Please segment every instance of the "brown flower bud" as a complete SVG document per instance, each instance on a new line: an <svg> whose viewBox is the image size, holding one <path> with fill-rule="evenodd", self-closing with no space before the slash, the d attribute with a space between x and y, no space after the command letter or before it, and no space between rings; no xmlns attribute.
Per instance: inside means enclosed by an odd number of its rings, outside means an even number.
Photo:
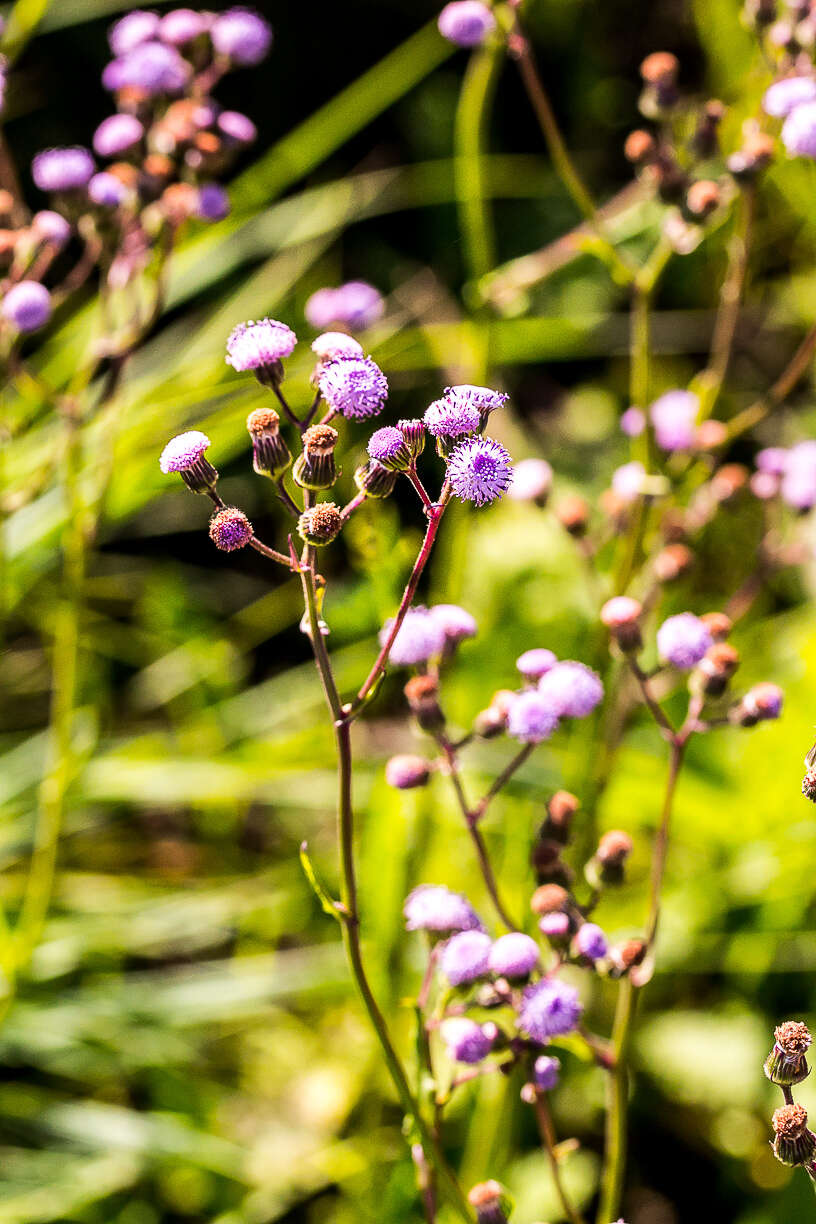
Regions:
<svg viewBox="0 0 816 1224"><path fill-rule="evenodd" d="M724 613L717 611L703 614L700 618L707 627L712 638L715 642L724 641L730 633L732 628L732 623L729 617Z"/></svg>
<svg viewBox="0 0 816 1224"><path fill-rule="evenodd" d="M640 73L644 81L654 85L675 81L679 70L679 62L673 54L666 52L655 52L646 57L640 65Z"/></svg>
<svg viewBox="0 0 816 1224"><path fill-rule="evenodd" d="M302 436L303 452L297 459L292 470L292 478L299 486L314 490L326 489L333 485L338 475L334 454L339 436L337 431L329 425L319 424L307 429Z"/></svg>
<svg viewBox="0 0 816 1224"><path fill-rule="evenodd" d="M560 857L562 846L559 842L542 836L533 846L531 852L531 862L537 881L539 885L550 883L565 885L571 883L572 873Z"/></svg>
<svg viewBox="0 0 816 1224"><path fill-rule="evenodd" d="M288 446L280 433L280 419L278 413L269 407L252 411L247 418L247 428L253 445L253 469L259 474L276 480L285 472L291 462L291 455Z"/></svg>
<svg viewBox="0 0 816 1224"><path fill-rule="evenodd" d="M475 1185L468 1194L468 1202L476 1210L477 1224L506 1224L509 1213L509 1200L502 1186L494 1180L489 1181Z"/></svg>
<svg viewBox="0 0 816 1224"><path fill-rule="evenodd" d="M556 515L564 528L569 534L578 537L583 536L587 530L589 519L589 506L583 498L577 495L567 495L561 499L556 511Z"/></svg>
<svg viewBox="0 0 816 1224"><path fill-rule="evenodd" d="M0 189L0 218L4 218L8 217L14 212L15 206L15 199L12 193L6 189Z"/></svg>
<svg viewBox="0 0 816 1224"><path fill-rule="evenodd" d="M650 133L641 129L636 129L629 134L624 145L624 154L627 160L637 165L641 165L651 161L654 156L656 147L654 139Z"/></svg>
<svg viewBox="0 0 816 1224"><path fill-rule="evenodd" d="M602 836L594 856L586 865L585 874L588 881L593 888L611 885L619 885L623 882L625 863L632 851L633 845L631 838L626 832L619 830L611 830Z"/></svg>
<svg viewBox="0 0 816 1224"><path fill-rule="evenodd" d="M812 1041L809 1029L803 1022L787 1021L774 1030L774 1046L764 1065L765 1074L772 1082L784 1086L790 1086L804 1080L809 1073L809 1068L805 1057Z"/></svg>
<svg viewBox="0 0 816 1224"><path fill-rule="evenodd" d="M639 651L643 643L639 620L643 610L639 601L627 596L615 596L602 606L600 616L602 622L609 630L612 637L623 652L634 652Z"/></svg>
<svg viewBox="0 0 816 1224"><path fill-rule="evenodd" d="M725 112L725 107L721 101L714 99L707 102L699 117L692 144L694 150L699 157L706 159L713 157L718 151L718 144L717 131Z"/></svg>
<svg viewBox="0 0 816 1224"><path fill-rule="evenodd" d="M569 895L565 888L557 884L550 883L539 886L532 895L530 904L532 912L539 916L560 911L565 911L569 906Z"/></svg>
<svg viewBox="0 0 816 1224"><path fill-rule="evenodd" d="M518 694L510 690L498 690L492 697L490 705L479 713L474 720L474 731L480 738L489 739L499 735L505 730L510 707Z"/></svg>
<svg viewBox="0 0 816 1224"><path fill-rule="evenodd" d="M298 531L301 537L305 542L318 546L328 544L336 538L342 527L343 521L339 508L333 502L323 502L301 513L298 523Z"/></svg>
<svg viewBox="0 0 816 1224"><path fill-rule="evenodd" d="M647 945L644 940L635 938L627 941L617 950L618 954L618 959L622 967L626 971L641 964L645 958L647 950Z"/></svg>
<svg viewBox="0 0 816 1224"><path fill-rule="evenodd" d="M654 574L658 581L666 583L676 580L687 572L694 563L694 555L689 547L682 543L674 543L668 545L658 553L654 561Z"/></svg>
<svg viewBox="0 0 816 1224"><path fill-rule="evenodd" d="M695 219L700 220L709 216L720 203L721 195L719 185L711 180L698 180L691 185L686 195L686 206L688 211Z"/></svg>
<svg viewBox="0 0 816 1224"><path fill-rule="evenodd" d="M749 474L748 470L744 465L733 463L724 465L716 471L711 479L711 491L716 500L721 503L728 501L747 485Z"/></svg>
<svg viewBox="0 0 816 1224"><path fill-rule="evenodd" d="M782 1106L773 1113L772 1123L774 1132L773 1153L781 1163L791 1166L803 1165L813 1160L816 1155L816 1138L807 1127L808 1115L803 1105L791 1103Z"/></svg>
<svg viewBox="0 0 816 1224"><path fill-rule="evenodd" d="M403 690L409 706L419 725L425 731L432 732L444 725L445 720L439 701L439 685L436 677L427 674L414 676L406 682Z"/></svg>
<svg viewBox="0 0 816 1224"><path fill-rule="evenodd" d="M709 648L705 655L698 665L698 672L703 678L702 688L704 693L709 696L717 697L722 695L726 688L729 680L738 668L740 659L738 651L728 642L717 642Z"/></svg>

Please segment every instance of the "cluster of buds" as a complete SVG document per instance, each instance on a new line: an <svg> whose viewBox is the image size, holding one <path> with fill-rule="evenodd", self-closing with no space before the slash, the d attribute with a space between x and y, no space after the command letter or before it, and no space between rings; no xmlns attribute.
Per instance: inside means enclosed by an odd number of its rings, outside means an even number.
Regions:
<svg viewBox="0 0 816 1224"><path fill-rule="evenodd" d="M773 1133L772 1149L777 1160L786 1165L805 1168L811 1180L816 1181L816 1135L808 1128L808 1114L804 1107L793 1100L792 1088L807 1077L809 1070L806 1056L812 1041L810 1032L806 1024L796 1021L786 1021L774 1030L774 1045L764 1065L766 1077L781 1088L786 1102L774 1112L772 1119Z"/></svg>

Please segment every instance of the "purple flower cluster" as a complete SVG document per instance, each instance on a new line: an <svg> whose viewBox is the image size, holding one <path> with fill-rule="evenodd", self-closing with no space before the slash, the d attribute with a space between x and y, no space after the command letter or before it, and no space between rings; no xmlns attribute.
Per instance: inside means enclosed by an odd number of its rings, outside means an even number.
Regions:
<svg viewBox="0 0 816 1224"><path fill-rule="evenodd" d="M476 629L475 621L465 610L453 605L438 605L429 609L421 606L411 608L407 611L389 651L389 661L396 666L414 666L424 664L443 653L447 646L453 645L465 638L474 636ZM388 639L394 623L393 619L388 619L379 634L380 643L384 645Z"/></svg>
<svg viewBox="0 0 816 1224"><path fill-rule="evenodd" d="M553 652L545 648L534 648L522 654L517 661L517 666L522 675L536 686L524 689L512 698L507 715L507 730L509 735L523 743L538 743L549 738L557 728L562 718L582 718L591 713L603 698L603 687L599 676L584 664L573 660L559 661Z"/></svg>
<svg viewBox="0 0 816 1224"><path fill-rule="evenodd" d="M488 7L479 0L453 0L443 8L438 19L438 28L444 38L461 47L469 48L481 44L496 27L496 18Z"/></svg>
<svg viewBox="0 0 816 1224"><path fill-rule="evenodd" d="M44 192L62 192L83 189L87 184L96 170L93 159L88 150L80 146L58 148L49 148L36 155L32 163L32 176L36 186Z"/></svg>
<svg viewBox="0 0 816 1224"><path fill-rule="evenodd" d="M12 286L4 295L0 304L0 314L21 333L28 333L43 327L50 319L52 307L49 291L37 281L23 280Z"/></svg>

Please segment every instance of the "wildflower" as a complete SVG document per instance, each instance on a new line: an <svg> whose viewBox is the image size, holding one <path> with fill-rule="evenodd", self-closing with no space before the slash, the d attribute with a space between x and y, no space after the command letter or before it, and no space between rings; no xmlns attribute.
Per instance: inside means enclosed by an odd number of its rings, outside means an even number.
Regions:
<svg viewBox="0 0 816 1224"><path fill-rule="evenodd" d="M762 106L766 114L784 119L797 107L802 104L816 101L816 80L810 77L787 77L775 82L766 90L762 100Z"/></svg>
<svg viewBox="0 0 816 1224"><path fill-rule="evenodd" d="M469 1064L475 1064L481 1062L491 1050L494 1038L493 1033L493 1026L482 1026L467 1017L453 1017L443 1021L440 1027L440 1032L449 1056L453 1061Z"/></svg>
<svg viewBox="0 0 816 1224"><path fill-rule="evenodd" d="M280 432L280 417L274 409L263 408L253 411L247 418L247 428L253 445L253 467L256 473L276 479L284 473L291 462L292 457L286 442Z"/></svg>
<svg viewBox="0 0 816 1224"><path fill-rule="evenodd" d="M437 731L446 721L439 702L439 683L437 677L429 674L422 674L411 677L406 683L403 691L410 708L421 729L430 732Z"/></svg>
<svg viewBox="0 0 816 1224"><path fill-rule="evenodd" d="M496 19L490 9L478 0L453 0L442 9L438 19L438 28L443 37L460 47L473 47L483 42L496 26Z"/></svg>
<svg viewBox="0 0 816 1224"><path fill-rule="evenodd" d="M569 894L562 886L555 884L545 884L538 887L532 895L530 904L532 912L540 916L560 911L565 912L569 904Z"/></svg>
<svg viewBox="0 0 816 1224"><path fill-rule="evenodd" d="M376 431L369 440L367 448L369 455L383 466L394 471L406 471L412 461L409 447L401 430L391 426L386 426Z"/></svg>
<svg viewBox="0 0 816 1224"><path fill-rule="evenodd" d="M570 920L567 914L562 912L554 912L543 915L539 920L538 927L542 934L552 941L559 942L563 940L568 936L570 929Z"/></svg>
<svg viewBox="0 0 816 1224"><path fill-rule="evenodd" d="M376 460L370 459L355 470L354 477L355 483L359 491L372 498L381 499L389 496L395 487L396 479L396 473L383 465Z"/></svg>
<svg viewBox="0 0 816 1224"><path fill-rule="evenodd" d="M502 407L507 401L509 397L506 393L498 392L490 388L468 384L460 384L445 388L444 397L454 403L461 404L467 403L477 408L484 421L490 413Z"/></svg>
<svg viewBox="0 0 816 1224"><path fill-rule="evenodd" d="M816 159L816 100L797 105L789 114L782 127L781 139L789 156L802 156Z"/></svg>
<svg viewBox="0 0 816 1224"><path fill-rule="evenodd" d="M213 22L210 32L213 45L217 53L239 66L253 66L261 62L267 54L272 41L272 30L268 22L254 10L236 7L218 15Z"/></svg>
<svg viewBox="0 0 816 1224"><path fill-rule="evenodd" d="M698 666L699 677L702 681L702 690L707 696L718 697L724 693L729 681L739 666L740 658L738 651L728 642L712 643Z"/></svg>
<svg viewBox="0 0 816 1224"><path fill-rule="evenodd" d="M32 175L35 185L44 192L59 192L75 190L85 187L95 170L93 158L88 150L80 146L50 148L38 153L32 161Z"/></svg>
<svg viewBox="0 0 816 1224"><path fill-rule="evenodd" d="M539 964L540 951L538 944L526 934L519 932L511 932L496 939L490 949L488 964L491 972L499 976L511 979L526 978Z"/></svg>
<svg viewBox="0 0 816 1224"><path fill-rule="evenodd" d="M101 207L108 208L117 208L128 198L129 192L124 183L114 174L107 172L102 172L94 175L88 185L88 195L91 201Z"/></svg>
<svg viewBox="0 0 816 1224"><path fill-rule="evenodd" d="M303 453L296 459L292 472L292 478L300 487L316 490L330 488L335 482L338 476L334 454L339 436L334 428L326 424L318 424L308 428L303 435Z"/></svg>
<svg viewBox="0 0 816 1224"><path fill-rule="evenodd" d="M591 961L603 959L608 954L608 941L602 929L594 923L585 922L580 927L575 938L576 949L580 955Z"/></svg>
<svg viewBox="0 0 816 1224"><path fill-rule="evenodd" d="M759 451L756 456L756 468L761 472L780 477L784 475L787 466L788 452L784 447L769 447Z"/></svg>
<svg viewBox="0 0 816 1224"><path fill-rule="evenodd" d="M555 1057L540 1055L533 1063L533 1081L537 1089L544 1091L552 1090L557 1085L560 1069L560 1061Z"/></svg>
<svg viewBox="0 0 816 1224"><path fill-rule="evenodd" d="M342 528L343 520L338 507L333 502L322 502L300 514L298 522L298 533L305 542L317 546L323 546L333 541L337 536Z"/></svg>
<svg viewBox="0 0 816 1224"><path fill-rule="evenodd" d="M603 686L598 675L584 664L576 661L569 660L557 663L539 680L538 693L547 703L557 717L569 717L578 718L588 716L603 698Z"/></svg>
<svg viewBox="0 0 816 1224"><path fill-rule="evenodd" d="M477 624L472 615L458 605L448 604L437 604L429 608L429 614L442 629L448 646L454 646L466 639L474 637L477 632Z"/></svg>
<svg viewBox="0 0 816 1224"><path fill-rule="evenodd" d="M407 930L425 930L441 934L451 934L458 931L482 930L482 923L466 898L461 894L453 892L443 885L423 884L414 889L406 899L403 910Z"/></svg>
<svg viewBox="0 0 816 1224"><path fill-rule="evenodd" d="M783 1086L789 1086L800 1082L808 1076L809 1072L806 1055L813 1039L808 1028L803 1022L787 1021L774 1029L774 1046L764 1065L765 1074L770 1081Z"/></svg>
<svg viewBox="0 0 816 1224"><path fill-rule="evenodd" d="M474 502L478 506L494 501L506 491L512 481L512 467L509 454L501 444L490 438L475 437L461 442L453 451L448 459L447 475L454 492L461 500Z"/></svg>
<svg viewBox="0 0 816 1224"><path fill-rule="evenodd" d="M223 220L230 212L230 202L226 191L220 184L213 182L201 184L197 190L194 214L200 219L210 221Z"/></svg>
<svg viewBox="0 0 816 1224"><path fill-rule="evenodd" d="M477 1224L507 1224L511 1210L511 1206L509 1198L501 1185L493 1179L474 1186L468 1193L468 1201L475 1210L477 1217Z"/></svg>
<svg viewBox="0 0 816 1224"><path fill-rule="evenodd" d="M179 94L185 89L192 75L191 66L175 48L162 43L150 41L138 44L126 53L110 62L102 73L102 85L111 92L119 92L125 89L131 89L151 97L164 94Z"/></svg>
<svg viewBox="0 0 816 1224"><path fill-rule="evenodd" d="M169 12L161 18L158 32L161 40L175 46L183 46L192 42L203 34L209 29L210 23L206 14L187 8L180 8Z"/></svg>
<svg viewBox="0 0 816 1224"><path fill-rule="evenodd" d="M806 1109L802 1105L790 1103L784 1105L773 1113L772 1123L774 1132L773 1151L777 1159L785 1165L794 1166L806 1164L816 1158L816 1138L807 1126L808 1117Z"/></svg>
<svg viewBox="0 0 816 1224"><path fill-rule="evenodd" d="M791 507L800 511L810 510L816 503L816 442L808 440L793 447L788 451L784 463L784 471L780 488L782 498Z"/></svg>
<svg viewBox="0 0 816 1224"><path fill-rule="evenodd" d="M41 210L34 214L30 228L33 235L37 240L61 248L68 242L71 234L71 227L69 222L58 213L51 210Z"/></svg>
<svg viewBox="0 0 816 1224"><path fill-rule="evenodd" d="M219 475L203 454L210 445L210 439L202 432L193 430L174 437L165 447L160 458L160 469L165 474L177 472L193 492L206 493L215 487Z"/></svg>
<svg viewBox="0 0 816 1224"><path fill-rule="evenodd" d="M553 1037L568 1034L576 1028L583 1009L575 989L569 985L556 979L549 978L527 987L524 992L518 1020L520 1030L537 1042L544 1043Z"/></svg>
<svg viewBox="0 0 816 1224"><path fill-rule="evenodd" d="M477 431L481 423L481 416L478 408L466 401L458 401L444 397L430 404L423 417L426 429L437 439L445 439L458 438Z"/></svg>
<svg viewBox="0 0 816 1224"><path fill-rule="evenodd" d="M109 32L109 44L114 55L120 56L125 54L139 44L155 38L159 31L160 19L156 13L140 10L134 10L116 22Z"/></svg>
<svg viewBox="0 0 816 1224"><path fill-rule="evenodd" d="M461 985L474 981L488 972L488 957L491 947L490 937L482 931L474 929L458 932L445 944L441 959L441 969L451 985Z"/></svg>
<svg viewBox="0 0 816 1224"><path fill-rule="evenodd" d="M341 324L353 330L364 330L377 322L384 312L385 306L382 296L374 286L362 281L350 281L336 288L324 288L317 291L308 300L305 307L306 320L313 326L322 330L334 324Z"/></svg>
<svg viewBox="0 0 816 1224"><path fill-rule="evenodd" d="M610 634L624 652L635 652L642 647L642 637L638 618L642 615L642 606L638 600L625 596L616 596L606 602L601 609L600 620L610 630Z"/></svg>
<svg viewBox="0 0 816 1224"><path fill-rule="evenodd" d="M403 435L413 461L422 454L425 444L425 427L423 421L416 419L402 419L397 422L397 427Z"/></svg>
<svg viewBox="0 0 816 1224"><path fill-rule="evenodd" d="M250 145L257 139L257 128L249 117L240 112L228 110L220 113L217 118L217 126L220 133L227 138L229 143L241 145Z"/></svg>
<svg viewBox="0 0 816 1224"><path fill-rule="evenodd" d="M663 660L682 670L687 670L699 663L712 643L711 635L705 623L692 613L686 612L668 618L660 627L657 634L658 653Z"/></svg>
<svg viewBox="0 0 816 1224"><path fill-rule="evenodd" d="M392 664L399 666L410 666L426 663L432 658L442 653L445 646L445 636L444 631L438 620L434 619L425 607L416 607L408 610L390 648L389 659ZM380 644L384 644L387 640L394 622L390 618L385 624L379 635Z"/></svg>
<svg viewBox="0 0 816 1224"><path fill-rule="evenodd" d="M218 511L210 520L209 531L210 537L218 549L224 551L233 551L244 547L251 540L253 532L252 527L243 511L234 507L227 507Z"/></svg>
<svg viewBox="0 0 816 1224"><path fill-rule="evenodd" d="M665 393L652 404L650 413L657 443L660 448L667 451L687 450L693 448L696 436L695 427L700 405L698 397L693 393L682 390L673 390Z"/></svg>
<svg viewBox="0 0 816 1224"><path fill-rule="evenodd" d="M425 759L411 754L395 755L386 763L385 774L388 784L397 789L411 789L425 785L431 775L431 767Z"/></svg>
<svg viewBox="0 0 816 1224"><path fill-rule="evenodd" d="M318 383L322 395L332 409L349 419L360 419L376 415L382 410L388 394L388 383L381 369L371 358L350 358L330 362L320 372Z"/></svg>
<svg viewBox="0 0 816 1224"><path fill-rule="evenodd" d="M512 481L507 491L509 498L521 502L531 501L542 507L546 504L551 489L553 476L552 468L546 460L535 458L528 458L521 461L514 466Z"/></svg>
<svg viewBox="0 0 816 1224"><path fill-rule="evenodd" d="M52 309L50 293L45 286L36 281L24 280L14 285L4 294L0 308L0 314L21 333L33 332L43 326L50 320Z"/></svg>
<svg viewBox="0 0 816 1224"><path fill-rule="evenodd" d="M558 727L559 717L550 704L535 690L528 690L519 694L512 703L507 714L507 730L509 735L525 744L536 744L548 739Z"/></svg>
<svg viewBox="0 0 816 1224"><path fill-rule="evenodd" d="M122 113L109 116L97 127L93 137L93 148L100 157L116 157L130 150L142 140L144 135L144 128L141 122L132 114Z"/></svg>
<svg viewBox="0 0 816 1224"><path fill-rule="evenodd" d="M516 666L519 672L528 680L538 680L556 664L558 658L551 650L544 648L533 648L524 652L516 661Z"/></svg>
<svg viewBox="0 0 816 1224"><path fill-rule="evenodd" d="M226 348L226 362L239 371L253 371L262 385L273 385L281 380L282 373L281 360L292 352L297 342L295 334L287 325L276 320L265 318L258 321L250 321L236 325L228 338Z"/></svg>
<svg viewBox="0 0 816 1224"><path fill-rule="evenodd" d="M761 721L776 719L780 716L784 698L783 690L776 685L768 682L763 682L754 686L744 694L734 713L735 720L742 726L752 726Z"/></svg>
<svg viewBox="0 0 816 1224"><path fill-rule="evenodd" d="M625 503L629 503L637 499L643 492L646 472L643 464L638 461L633 461L620 467L613 472L611 486L614 491Z"/></svg>
<svg viewBox="0 0 816 1224"><path fill-rule="evenodd" d="M312 350L320 360L325 361L348 357L364 357L363 347L352 337L342 332L323 332L311 344Z"/></svg>
<svg viewBox="0 0 816 1224"><path fill-rule="evenodd" d="M643 433L646 426L646 418L644 412L639 408L633 406L624 411L619 422L622 432L629 437L636 437Z"/></svg>

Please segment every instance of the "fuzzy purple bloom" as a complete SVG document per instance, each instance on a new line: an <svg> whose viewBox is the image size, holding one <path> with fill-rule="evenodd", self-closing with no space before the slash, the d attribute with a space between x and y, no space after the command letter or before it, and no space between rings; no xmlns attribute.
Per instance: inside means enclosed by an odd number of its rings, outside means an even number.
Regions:
<svg viewBox="0 0 816 1224"><path fill-rule="evenodd" d="M496 975L513 979L525 977L538 965L540 952L538 944L529 936L520 932L511 932L498 938L491 947L488 960L489 970Z"/></svg>
<svg viewBox="0 0 816 1224"><path fill-rule="evenodd" d="M482 1061L489 1053L493 1044L493 1035L476 1022L465 1017L452 1017L444 1021L440 1027L440 1033L450 1058L455 1061L467 1064L475 1064Z"/></svg>
<svg viewBox="0 0 816 1224"><path fill-rule="evenodd" d="M514 467L512 482L508 489L508 497L516 501L524 502L545 499L549 494L552 484L553 474L551 466L545 459L529 458L520 461Z"/></svg>
<svg viewBox="0 0 816 1224"><path fill-rule="evenodd" d="M448 645L455 645L461 641L476 636L477 630L477 624L473 616L460 606L452 604L438 604L431 606L428 610L431 617L441 628Z"/></svg>
<svg viewBox="0 0 816 1224"><path fill-rule="evenodd" d="M32 162L32 175L35 185L44 192L59 192L84 188L95 171L94 161L89 151L81 146L49 148L36 155Z"/></svg>
<svg viewBox="0 0 816 1224"><path fill-rule="evenodd" d="M141 141L144 135L144 126L135 116L125 113L108 116L97 128L93 137L93 148L100 157L116 157L130 149Z"/></svg>
<svg viewBox="0 0 816 1224"><path fill-rule="evenodd" d="M391 426L387 426L375 431L369 440L367 447L369 456L381 462L387 462L399 454L405 447L405 441L401 431Z"/></svg>
<svg viewBox="0 0 816 1224"><path fill-rule="evenodd" d="M324 332L312 342L311 347L316 356L322 360L330 360L353 357L364 357L364 351L362 345L352 337L343 332Z"/></svg>
<svg viewBox="0 0 816 1224"><path fill-rule="evenodd" d="M575 944L578 951L583 957L593 961L603 959L608 953L608 941L604 932L598 925L586 922L580 927L575 938Z"/></svg>
<svg viewBox="0 0 816 1224"><path fill-rule="evenodd" d="M781 447L769 447L759 451L756 456L756 468L761 472L775 476L783 476L786 470L788 459L788 451Z"/></svg>
<svg viewBox="0 0 816 1224"><path fill-rule="evenodd" d="M187 8L181 8L171 11L161 18L159 30L159 36L164 42L177 46L183 46L193 41L209 29L211 22L206 14Z"/></svg>
<svg viewBox="0 0 816 1224"><path fill-rule="evenodd" d="M432 403L427 409L423 418L425 426L434 437L453 438L476 432L480 428L481 416L478 409L466 401L458 401L444 397Z"/></svg>
<svg viewBox="0 0 816 1224"><path fill-rule="evenodd" d="M507 717L507 731L510 736L525 744L537 744L549 738L558 727L558 715L547 701L541 697L537 690L528 690L515 697L510 706Z"/></svg>
<svg viewBox="0 0 816 1224"><path fill-rule="evenodd" d="M603 698L603 686L599 677L592 669L577 661L568 660L556 663L539 681L538 693L557 717L581 718L590 714Z"/></svg>
<svg viewBox="0 0 816 1224"><path fill-rule="evenodd" d="M657 634L657 646L660 657L678 669L687 670L695 666L703 657L712 644L711 635L705 623L692 613L686 612L668 618L660 627Z"/></svg>
<svg viewBox="0 0 816 1224"><path fill-rule="evenodd" d="M646 473L644 465L638 461L633 461L619 467L613 472L611 486L615 493L626 502L632 502L641 494Z"/></svg>
<svg viewBox="0 0 816 1224"><path fill-rule="evenodd" d="M633 406L624 411L619 422L621 430L627 437L635 437L642 434L646 426L646 417L643 411L637 407Z"/></svg>
<svg viewBox="0 0 816 1224"><path fill-rule="evenodd" d="M88 185L88 195L92 202L102 207L111 208L118 207L127 198L128 190L123 182L113 174L106 172L100 172L93 176Z"/></svg>
<svg viewBox="0 0 816 1224"><path fill-rule="evenodd" d="M575 989L557 979L547 978L525 989L518 1019L519 1029L537 1042L544 1043L553 1037L568 1034L576 1028L583 1009Z"/></svg>
<svg viewBox="0 0 816 1224"><path fill-rule="evenodd" d="M233 142L241 144L251 144L257 139L257 128L250 118L240 112L228 110L223 112L218 116L217 125L220 132Z"/></svg>
<svg viewBox="0 0 816 1224"><path fill-rule="evenodd" d="M482 930L482 923L464 895L453 892L443 885L422 884L415 888L406 899L403 910L407 931L424 930L442 934L449 934L461 931Z"/></svg>
<svg viewBox="0 0 816 1224"><path fill-rule="evenodd" d="M58 247L64 246L69 240L71 233L70 223L60 214L51 210L42 210L34 214L31 223L31 230L39 241L51 244Z"/></svg>
<svg viewBox="0 0 816 1224"><path fill-rule="evenodd" d="M128 88L140 91L150 96L181 93L189 82L192 70L190 65L175 48L159 42L145 42L136 46L126 54L110 62L103 71L102 82L105 88L115 92Z"/></svg>
<svg viewBox="0 0 816 1224"><path fill-rule="evenodd" d="M219 550L229 552L241 549L247 545L252 537L252 527L243 511L234 507L224 507L215 514L211 520L209 530L210 538Z"/></svg>
<svg viewBox="0 0 816 1224"><path fill-rule="evenodd" d="M159 462L162 473L167 474L175 472L181 472L190 468L198 461L211 444L209 438L200 431L192 430L176 436L166 445L161 455Z"/></svg>
<svg viewBox="0 0 816 1224"><path fill-rule="evenodd" d="M816 442L809 440L796 445L787 452L780 489L783 500L795 510L804 511L811 509L816 503Z"/></svg>
<svg viewBox="0 0 816 1224"><path fill-rule="evenodd" d="M350 358L333 361L322 369L318 382L321 393L329 406L349 419L361 419L376 415L383 409L388 393L388 383L381 369L371 358Z"/></svg>
<svg viewBox="0 0 816 1224"><path fill-rule="evenodd" d="M438 28L443 37L461 47L472 47L482 43L495 28L496 20L490 9L478 0L452 0L441 12L438 19Z"/></svg>
<svg viewBox="0 0 816 1224"><path fill-rule="evenodd" d="M693 393L679 389L666 392L651 405L650 413L657 443L663 450L671 451L692 449L696 438L696 422L700 405L699 398Z"/></svg>
<svg viewBox="0 0 816 1224"><path fill-rule="evenodd" d="M449 456L447 474L454 492L462 501L471 501L480 506L500 498L511 484L513 471L509 454L501 444L491 438L473 437L459 444Z"/></svg>
<svg viewBox="0 0 816 1224"><path fill-rule="evenodd" d="M816 81L812 77L788 77L773 83L766 91L761 104L768 115L785 118L797 107L803 103L816 101Z"/></svg>
<svg viewBox="0 0 816 1224"><path fill-rule="evenodd" d="M816 159L816 100L798 105L788 116L782 128L781 137L783 143L789 156L801 156Z"/></svg>
<svg viewBox="0 0 816 1224"><path fill-rule="evenodd" d="M524 652L516 661L516 667L523 676L530 680L538 680L558 662L557 657L553 651L545 648L533 648Z"/></svg>
<svg viewBox="0 0 816 1224"><path fill-rule="evenodd" d="M326 287L315 292L308 300L305 307L306 320L313 326L322 330L334 324L341 324L353 330L363 330L379 320L384 312L384 302L382 296L374 286L362 281L352 281L335 288Z"/></svg>
<svg viewBox="0 0 816 1224"><path fill-rule="evenodd" d="M565 913L559 911L543 915L540 919L538 925L540 932L551 939L560 939L564 937L569 933L570 925L570 921L569 916Z"/></svg>
<svg viewBox="0 0 816 1224"><path fill-rule="evenodd" d="M477 408L480 413L489 413L502 407L507 401L509 397L506 393L498 392L490 388L468 384L460 384L445 388L444 396L457 404L467 403Z"/></svg>
<svg viewBox="0 0 816 1224"><path fill-rule="evenodd" d="M444 631L438 620L434 619L425 607L409 608L389 651L389 661L396 666L411 666L427 662L432 658L442 653L445 646L445 636ZM390 617L380 632L379 639L381 645L385 644L394 622Z"/></svg>
<svg viewBox="0 0 816 1224"><path fill-rule="evenodd" d="M36 281L24 280L12 286L5 294L0 305L0 312L4 318L14 325L19 332L26 333L39 329L49 321L52 311L50 294L46 287Z"/></svg>
<svg viewBox="0 0 816 1224"><path fill-rule="evenodd" d="M218 15L212 25L211 34L213 45L220 56L226 57L236 64L243 66L253 66L262 61L268 53L272 40L272 29L268 22L254 10L237 7Z"/></svg>
<svg viewBox="0 0 816 1224"><path fill-rule="evenodd" d="M198 189L195 210L195 215L202 220L215 221L223 220L230 212L230 202L226 191L219 183L211 182L202 184Z"/></svg>
<svg viewBox="0 0 816 1224"><path fill-rule="evenodd" d="M491 947L491 939L485 932L475 929L458 932L445 944L441 958L441 969L451 985L459 985L471 982L486 974L488 966L488 957Z"/></svg>
<svg viewBox="0 0 816 1224"><path fill-rule="evenodd" d="M283 358L291 354L297 342L296 334L285 324L277 320L267 318L256 321L250 321L237 325L230 334L226 347L227 351L225 361L238 371L257 370L272 366Z"/></svg>
<svg viewBox="0 0 816 1224"><path fill-rule="evenodd" d="M108 39L112 52L117 56L123 56L138 45L156 37L159 31L160 19L158 15L152 12L140 10L134 10L116 22L109 32Z"/></svg>
<svg viewBox="0 0 816 1224"><path fill-rule="evenodd" d="M557 1086L561 1063L556 1057L542 1055L537 1058L533 1065L533 1081L539 1090L546 1091L553 1090Z"/></svg>

